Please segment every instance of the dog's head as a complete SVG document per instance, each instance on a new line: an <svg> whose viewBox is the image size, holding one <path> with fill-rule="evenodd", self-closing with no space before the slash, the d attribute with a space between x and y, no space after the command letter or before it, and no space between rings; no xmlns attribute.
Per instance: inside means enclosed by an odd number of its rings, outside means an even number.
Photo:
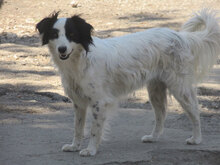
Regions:
<svg viewBox="0 0 220 165"><path fill-rule="evenodd" d="M42 43L43 45L48 44L51 50L52 48L54 55L58 55L60 59L64 60L68 59L70 55L82 48L87 52L89 51L89 45L92 44L93 40L92 41L91 33L93 29L93 27L84 20L77 15L74 16L69 18L57 18L58 16L58 12L57 12L48 17L45 18L39 22L36 26L37 29L41 35L42 39Z"/></svg>

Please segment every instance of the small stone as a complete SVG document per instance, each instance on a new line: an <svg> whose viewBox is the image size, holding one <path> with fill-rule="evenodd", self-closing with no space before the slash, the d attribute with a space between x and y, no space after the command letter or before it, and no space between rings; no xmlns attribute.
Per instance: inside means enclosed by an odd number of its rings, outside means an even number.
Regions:
<svg viewBox="0 0 220 165"><path fill-rule="evenodd" d="M73 8L77 8L78 6L78 1L76 0L72 0L71 3L70 3Z"/></svg>

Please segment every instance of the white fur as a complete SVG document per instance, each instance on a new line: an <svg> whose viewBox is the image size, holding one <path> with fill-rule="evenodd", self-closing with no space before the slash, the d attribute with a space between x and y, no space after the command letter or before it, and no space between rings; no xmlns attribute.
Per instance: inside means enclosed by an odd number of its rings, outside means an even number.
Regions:
<svg viewBox="0 0 220 165"><path fill-rule="evenodd" d="M149 92L150 100L155 111L156 123L155 127L151 135L147 135L142 138L143 142L153 141L157 139L162 132L166 113L166 88L170 91L186 111L193 123L193 136L187 140L187 144L197 144L201 142L201 136L199 112L195 86L198 81L205 76L216 60L220 51L220 31L217 20L214 14L206 10L202 11L184 24L182 30L178 32L165 28L154 28L141 32L131 34L120 37L101 39L93 37L93 45L89 46L88 54L79 43L69 42L65 36L64 26L66 19L64 18L58 20L53 26L60 30L58 39L49 41L49 48L52 54L52 58L60 73L65 92L72 100L75 105L75 130L73 144L63 146L63 151L75 151L79 150L83 132L86 111L87 107L91 107L94 119L92 124L90 141L88 147L80 152L81 156L95 155L101 139L102 131L107 111L117 103L120 97L126 95L143 86L147 86ZM62 45L66 46L68 52L74 51L67 60L60 60L57 48Z"/></svg>

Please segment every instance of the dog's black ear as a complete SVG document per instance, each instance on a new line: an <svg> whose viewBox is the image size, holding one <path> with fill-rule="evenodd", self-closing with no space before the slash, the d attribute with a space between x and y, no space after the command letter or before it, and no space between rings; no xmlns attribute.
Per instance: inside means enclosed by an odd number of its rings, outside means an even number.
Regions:
<svg viewBox="0 0 220 165"><path fill-rule="evenodd" d="M51 14L51 16L45 18L39 22L36 26L36 28L42 36L42 45L48 44L49 40L49 33L52 28L54 24L57 20L57 19L59 12L54 12L56 13Z"/></svg>
<svg viewBox="0 0 220 165"><path fill-rule="evenodd" d="M83 46L87 53L89 50L89 45L92 44L93 44L93 42L91 34L93 29L92 25L88 24L85 20L81 18L77 15L76 15L72 17L71 18L71 19L79 34L79 43Z"/></svg>

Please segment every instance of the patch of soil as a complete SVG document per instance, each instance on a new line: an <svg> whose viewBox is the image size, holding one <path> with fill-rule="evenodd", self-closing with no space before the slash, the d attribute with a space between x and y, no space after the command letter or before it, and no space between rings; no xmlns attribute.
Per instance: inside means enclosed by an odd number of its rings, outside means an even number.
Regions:
<svg viewBox="0 0 220 165"><path fill-rule="evenodd" d="M201 113L200 117L202 128L202 133L205 134L220 134L220 114L213 114L202 112L204 113ZM165 122L165 127L169 128L173 128L187 130L189 131L192 130L192 125L190 120L186 114L178 114L180 115L176 115L176 117L168 120Z"/></svg>

